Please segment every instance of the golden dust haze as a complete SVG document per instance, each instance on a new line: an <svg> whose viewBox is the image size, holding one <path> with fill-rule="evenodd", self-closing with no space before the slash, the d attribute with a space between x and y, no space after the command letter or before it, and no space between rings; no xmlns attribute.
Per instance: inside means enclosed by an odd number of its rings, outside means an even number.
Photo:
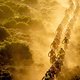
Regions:
<svg viewBox="0 0 80 80"><path fill-rule="evenodd" d="M73 15L77 15L74 17L78 18L76 20L74 19L73 23L72 23L68 26L73 26L73 28L71 30L71 36L69 45L65 55L64 63L62 68L63 68L61 72L56 80L74 80L72 79L75 75L79 75L80 77L80 11L79 13L80 7L80 0L4 0L0 0L0 71L8 71L12 78L12 80L41 80L45 73L50 67L51 66L49 56L48 58L48 53L50 50L50 46L56 34L56 30L59 25L60 23L61 25L62 20L68 17L69 16L65 17L66 13L66 10L70 8L71 4L69 3L72 1L74 2L74 8L69 10L71 11L69 12L71 19ZM79 4L77 9L79 10L77 11L75 11L75 7L77 6L77 1L78 1ZM65 32L65 26L63 27L64 31L62 32ZM67 22L63 21L63 25ZM74 14L72 13L73 11L74 13Z"/></svg>

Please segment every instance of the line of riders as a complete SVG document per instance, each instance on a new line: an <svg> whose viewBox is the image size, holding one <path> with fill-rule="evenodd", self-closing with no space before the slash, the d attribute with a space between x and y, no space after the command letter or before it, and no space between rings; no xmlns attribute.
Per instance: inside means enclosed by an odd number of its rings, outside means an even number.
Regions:
<svg viewBox="0 0 80 80"><path fill-rule="evenodd" d="M65 54L65 50L62 48L61 47L57 56L56 56L55 52L52 48L48 55L50 58L50 62L51 60L52 65L49 70L45 73L45 76L41 79L44 80L54 80L57 75L58 75L61 70L62 64L63 66L63 61ZM68 40L66 36L62 42L64 44L68 44L69 41Z"/></svg>

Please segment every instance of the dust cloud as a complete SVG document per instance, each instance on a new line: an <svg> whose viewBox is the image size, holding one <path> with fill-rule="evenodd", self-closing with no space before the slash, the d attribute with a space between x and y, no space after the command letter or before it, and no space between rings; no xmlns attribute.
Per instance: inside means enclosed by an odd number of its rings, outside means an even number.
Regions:
<svg viewBox="0 0 80 80"><path fill-rule="evenodd" d="M0 0L0 13L1 17L0 22L0 63L0 70L2 70L2 68L5 72L7 69L13 79L14 80L41 80L45 73L49 68L51 66L49 56L48 58L48 53L50 50L50 46L56 34L56 30L59 25L64 18L65 16L65 11L70 7L69 0L29 0L5 0ZM68 46L68 50L66 52L63 68L60 75L59 75L57 80L73 80L75 79L71 79L76 75L78 75L80 76L79 72L80 68L79 69L80 63L80 46L80 39L80 24L79 26L80 21L80 17L78 15L78 18L72 30L70 42ZM76 2L76 0L72 0L75 2ZM2 34L2 29L4 29ZM65 25L64 28L62 29L65 29ZM1 36L3 35L4 37ZM7 35L9 36L4 36Z"/></svg>

